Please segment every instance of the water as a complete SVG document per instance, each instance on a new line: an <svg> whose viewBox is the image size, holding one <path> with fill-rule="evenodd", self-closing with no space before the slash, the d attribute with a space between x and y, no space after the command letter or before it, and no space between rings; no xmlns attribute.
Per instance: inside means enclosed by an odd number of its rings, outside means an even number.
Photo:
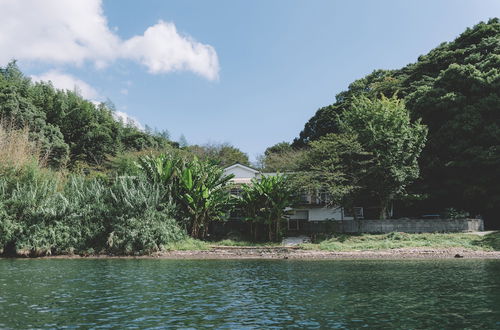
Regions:
<svg viewBox="0 0 500 330"><path fill-rule="evenodd" d="M500 260L425 260L413 261L339 260L335 261L249 260L156 260L152 259L74 260L5 260L0 260L0 328L100 328L107 327L156 328L165 327L198 328L203 327L226 328L405 328L465 328L500 329Z"/></svg>

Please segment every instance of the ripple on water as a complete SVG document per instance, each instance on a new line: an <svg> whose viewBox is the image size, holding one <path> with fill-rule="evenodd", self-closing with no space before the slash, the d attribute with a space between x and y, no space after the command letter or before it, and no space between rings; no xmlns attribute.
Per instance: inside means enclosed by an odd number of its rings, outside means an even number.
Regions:
<svg viewBox="0 0 500 330"><path fill-rule="evenodd" d="M284 327L289 328L350 328L373 327L414 328L500 328L500 260L488 260L350 261L346 260L324 261L212 260L0 260L0 328L109 327L172 327L195 328L201 327L240 328Z"/></svg>

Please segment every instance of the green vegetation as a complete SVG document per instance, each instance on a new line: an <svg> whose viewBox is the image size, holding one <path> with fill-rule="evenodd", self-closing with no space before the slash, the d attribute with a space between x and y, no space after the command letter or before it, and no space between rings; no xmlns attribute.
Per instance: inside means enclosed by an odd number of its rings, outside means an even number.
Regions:
<svg viewBox="0 0 500 330"><path fill-rule="evenodd" d="M315 243L300 245L306 249L316 249L330 251L346 251L369 250L382 250L402 248L433 248L431 249L461 248L475 250L500 251L500 232L497 232L483 236L473 234L459 233L450 233L446 234L438 233L431 233L413 234L393 232L393 233L377 235L369 234L357 235L337 234L328 239L323 240Z"/></svg>
<svg viewBox="0 0 500 330"><path fill-rule="evenodd" d="M257 229L259 224L263 224L267 226L267 232L269 241L279 241L282 237L282 223L287 208L293 206L295 199L295 191L286 176L279 174L273 176L264 176L258 180L253 179L251 185L244 185L242 193L239 199L239 205L246 217L248 221L251 221L254 238L258 238Z"/></svg>
<svg viewBox="0 0 500 330"><path fill-rule="evenodd" d="M395 95L404 102L413 120L421 119L428 128L427 143L419 160L421 168L419 179L406 190L419 198L399 203L397 210L401 210L401 215L419 215L427 213L439 213L449 207L466 210L472 214L482 214L490 227L500 226L500 184L500 149L500 117L498 111L500 103L500 22L497 17L486 23L480 23L468 29L452 42L443 43L425 55L420 56L417 61L397 70L378 70L350 84L347 90L338 94L335 103L320 109L307 123L291 146L296 150L307 149L310 142L317 140L330 133L340 133L342 118L351 116L358 106L360 98L367 98L373 102L383 96Z"/></svg>
<svg viewBox="0 0 500 330"><path fill-rule="evenodd" d="M145 129L115 119L114 106L109 102L97 105L79 96L78 92L57 90L49 83L34 83L21 73L14 62L0 69L0 250L7 254L45 255L70 253L91 254L101 253L135 255L167 250L206 249L212 244L238 246L249 242L226 240L213 244L198 240L208 238L210 223L225 220L235 207L251 225L250 238L279 242L283 233L282 222L301 189L316 193L327 193L329 202L351 208L368 203L379 203L380 218L386 218L388 205L396 199L404 216L443 212L453 219L483 212L492 226L500 213L500 117L498 113L500 102L500 22L496 18L467 30L453 42L443 44L401 70L379 70L351 84L348 90L337 95L336 102L319 110L292 144L283 142L268 148L260 162L267 171L288 172L288 175L265 176L244 187L239 197L230 195L230 176L225 176L222 168L236 162L249 165L248 156L229 144L189 146L184 136L177 142L170 141L168 133ZM432 234L410 235L394 233L387 235L336 236L310 247L339 250L429 246L498 249L500 239L497 234L481 237L458 234Z"/></svg>

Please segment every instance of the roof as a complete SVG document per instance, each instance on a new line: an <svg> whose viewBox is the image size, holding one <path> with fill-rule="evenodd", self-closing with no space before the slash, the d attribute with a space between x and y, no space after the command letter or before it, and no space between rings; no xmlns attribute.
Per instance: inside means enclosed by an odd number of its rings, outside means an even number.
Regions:
<svg viewBox="0 0 500 330"><path fill-rule="evenodd" d="M261 172L257 170L247 166L243 165L239 163L237 163L223 169L226 170L224 171L229 170L238 167L244 168L245 169L254 173L259 173Z"/></svg>

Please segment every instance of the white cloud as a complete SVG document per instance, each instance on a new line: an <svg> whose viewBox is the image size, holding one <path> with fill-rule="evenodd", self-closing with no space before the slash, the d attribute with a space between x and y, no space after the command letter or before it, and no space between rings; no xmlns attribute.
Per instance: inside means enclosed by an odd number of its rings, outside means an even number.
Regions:
<svg viewBox="0 0 500 330"><path fill-rule="evenodd" d="M95 100L100 98L99 93L91 86L87 83L71 75L59 72L60 71L52 70L41 75L32 75L31 77L33 81L51 81L54 87L60 89L69 90L73 91L76 90L83 98L91 100Z"/></svg>
<svg viewBox="0 0 500 330"><path fill-rule="evenodd" d="M113 118L114 116L115 120L120 121L125 124L129 124L134 126L142 130L143 129L144 129L143 125L134 117L127 114L127 113L119 111L115 111L114 113L113 111Z"/></svg>
<svg viewBox="0 0 500 330"><path fill-rule="evenodd" d="M142 36L136 36L124 42L122 56L136 60L145 65L151 73L163 73L181 70L191 71L199 74L212 80L217 78L218 72L218 61L216 52L212 46L199 43L189 37L179 35L174 24L162 21L148 28Z"/></svg>
<svg viewBox="0 0 500 330"><path fill-rule="evenodd" d="M124 88L120 90L120 93L124 95L128 95L129 91L128 89Z"/></svg>
<svg viewBox="0 0 500 330"><path fill-rule="evenodd" d="M134 60L146 66L149 72L158 74L181 70L194 72L210 80L217 79L219 68L217 54L212 46L200 43L190 37L179 34L173 23L161 21L147 29L143 35L135 36L127 40L122 40L116 33L116 29L109 27L103 12L101 0L0 0L0 11L3 15L0 24L0 65L4 65L12 59L81 65L86 62L91 62L98 68L104 67L116 59Z"/></svg>

